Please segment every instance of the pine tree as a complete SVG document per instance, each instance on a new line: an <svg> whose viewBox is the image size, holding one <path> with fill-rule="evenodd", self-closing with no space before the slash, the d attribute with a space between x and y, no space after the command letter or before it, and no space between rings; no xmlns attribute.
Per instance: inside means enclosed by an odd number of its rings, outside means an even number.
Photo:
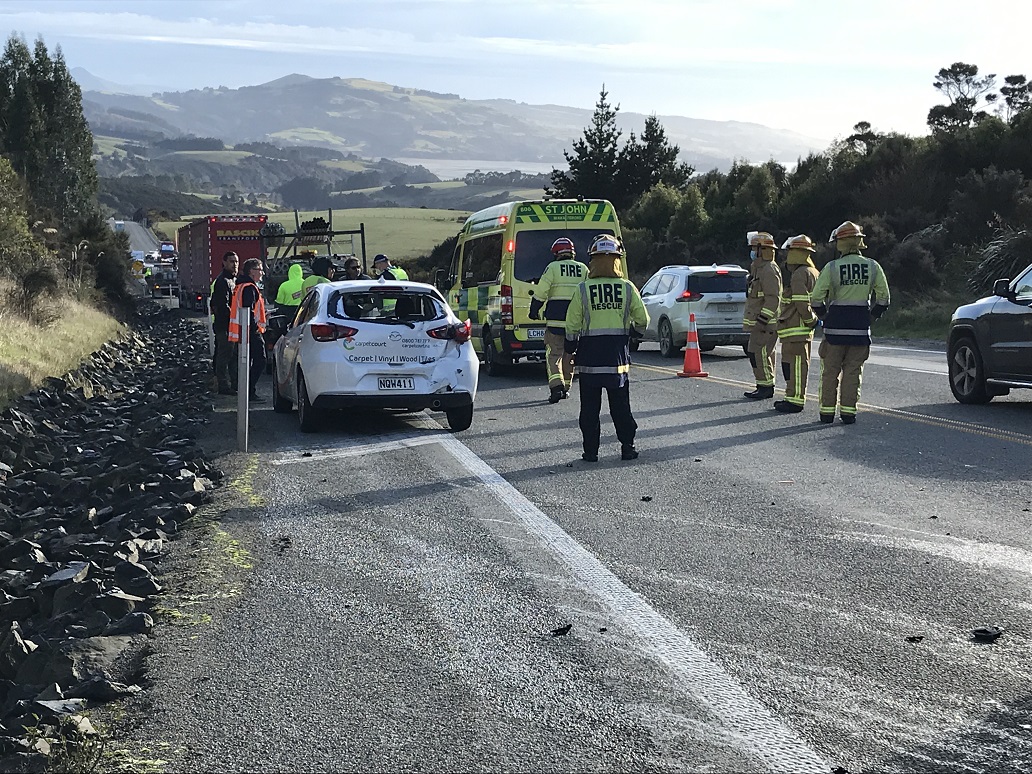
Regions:
<svg viewBox="0 0 1032 774"><path fill-rule="evenodd" d="M562 198L573 198L578 197L608 199L619 207L624 198L618 187L617 175L618 145L621 132L616 126L616 117L620 106L613 107L607 100L608 95L604 85L593 114L591 125L584 130L583 137L573 143L573 153L563 150L570 171L553 170L551 176L552 189L546 188L546 194Z"/></svg>
<svg viewBox="0 0 1032 774"><path fill-rule="evenodd" d="M0 61L0 151L9 157L14 168L26 182L32 202L40 209L68 221L84 217L93 209L98 186L98 179L92 157L93 137L82 111L81 90L70 74L59 48L52 59L43 41L38 39L32 52L21 38L13 35L8 40Z"/></svg>

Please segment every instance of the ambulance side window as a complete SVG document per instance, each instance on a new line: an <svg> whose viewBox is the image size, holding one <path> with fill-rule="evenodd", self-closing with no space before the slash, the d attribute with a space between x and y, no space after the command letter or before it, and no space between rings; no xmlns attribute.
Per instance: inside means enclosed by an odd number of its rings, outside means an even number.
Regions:
<svg viewBox="0 0 1032 774"><path fill-rule="evenodd" d="M477 238L466 242L463 248L463 268L462 287L472 287L482 283L495 282L500 270L502 246L502 234L498 233Z"/></svg>

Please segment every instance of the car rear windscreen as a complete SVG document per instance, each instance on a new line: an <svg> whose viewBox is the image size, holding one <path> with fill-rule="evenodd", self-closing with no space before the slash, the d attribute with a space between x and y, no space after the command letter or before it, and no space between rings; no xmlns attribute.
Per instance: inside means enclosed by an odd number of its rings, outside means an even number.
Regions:
<svg viewBox="0 0 1032 774"><path fill-rule="evenodd" d="M709 293L745 293L747 288L747 274L736 274L692 275L688 276L688 290L704 294Z"/></svg>
<svg viewBox="0 0 1032 774"><path fill-rule="evenodd" d="M577 260L588 264L588 249L595 236L602 233L613 234L611 229L599 228L598 230L592 229L565 230L561 229L518 231L516 238L514 264L514 278L524 282L532 282L538 280L552 259L551 246L557 238L564 237L571 239L575 246Z"/></svg>
<svg viewBox="0 0 1032 774"><path fill-rule="evenodd" d="M442 301L430 294L388 290L338 292L329 299L328 306L330 315L339 319L348 320L391 323L398 322L423 322L442 319L448 314Z"/></svg>

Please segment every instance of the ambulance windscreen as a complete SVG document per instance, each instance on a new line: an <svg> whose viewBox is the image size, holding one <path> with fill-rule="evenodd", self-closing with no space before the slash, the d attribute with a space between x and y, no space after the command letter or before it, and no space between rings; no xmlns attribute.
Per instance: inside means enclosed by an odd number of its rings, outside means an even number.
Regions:
<svg viewBox="0 0 1032 774"><path fill-rule="evenodd" d="M590 229L564 230L560 229L538 230L526 230L517 232L514 261L514 278L524 282L532 282L539 279L553 258L551 247L555 240L562 236L572 240L575 246L577 260L588 264L588 249L594 237L602 233L613 233L608 229L594 227Z"/></svg>

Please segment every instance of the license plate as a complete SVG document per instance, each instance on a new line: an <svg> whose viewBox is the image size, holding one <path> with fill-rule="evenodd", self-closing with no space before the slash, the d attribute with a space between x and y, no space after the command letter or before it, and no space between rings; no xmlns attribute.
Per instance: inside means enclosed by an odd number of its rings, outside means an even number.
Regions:
<svg viewBox="0 0 1032 774"><path fill-rule="evenodd" d="M378 377L378 390L383 391L414 391L415 387L414 377Z"/></svg>
<svg viewBox="0 0 1032 774"><path fill-rule="evenodd" d="M717 304L717 312L736 312L739 308L738 304Z"/></svg>
<svg viewBox="0 0 1032 774"><path fill-rule="evenodd" d="M545 336L545 328L532 328L527 330L527 339L543 339Z"/></svg>

